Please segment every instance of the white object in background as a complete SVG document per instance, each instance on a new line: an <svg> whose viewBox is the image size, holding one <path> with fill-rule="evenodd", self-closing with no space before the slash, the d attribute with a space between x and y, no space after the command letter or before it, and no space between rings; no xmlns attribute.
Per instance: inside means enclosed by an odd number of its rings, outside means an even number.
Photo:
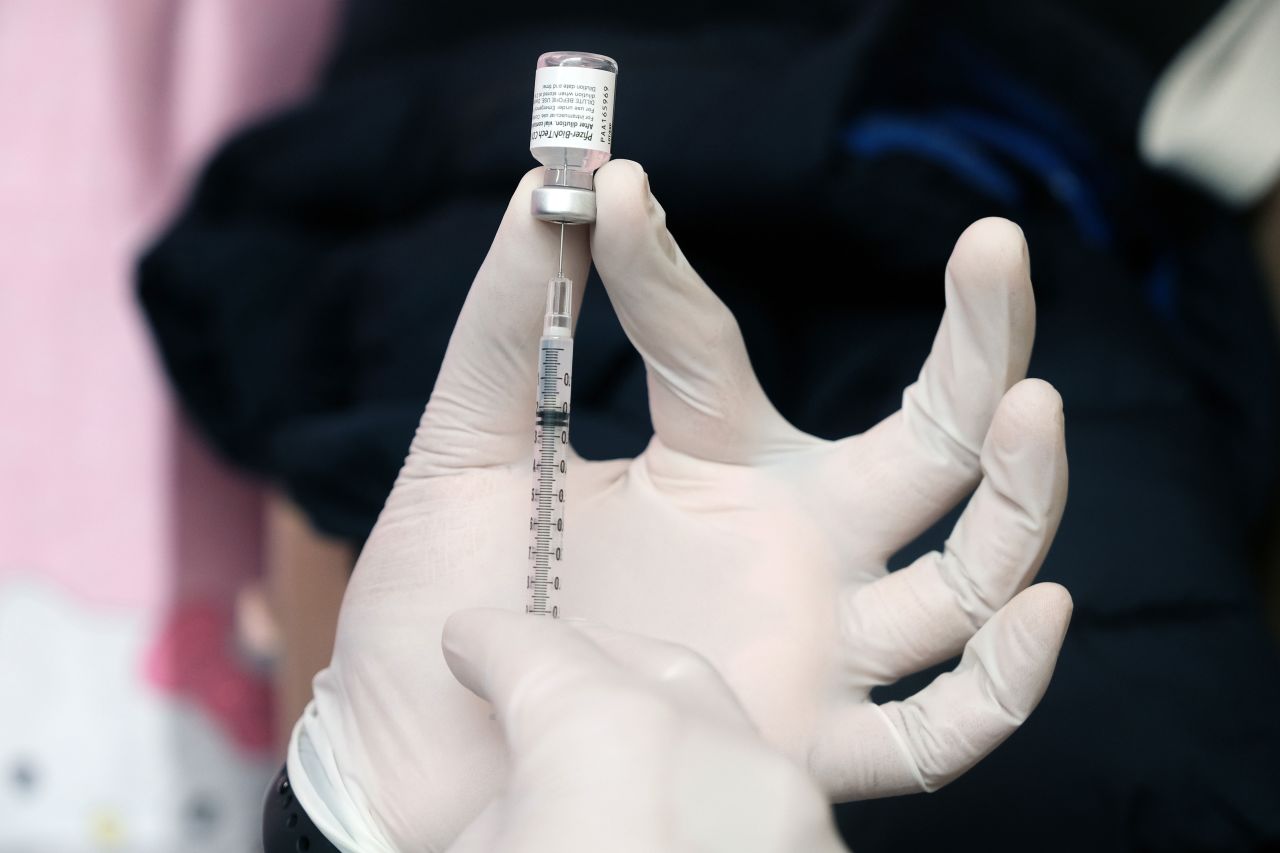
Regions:
<svg viewBox="0 0 1280 853"><path fill-rule="evenodd" d="M1144 159L1153 166L1169 169L1199 184L1229 205L1244 207L1258 200L1280 177L1280 3L1275 0L1233 0L1182 50L1156 84L1143 115L1140 131L1140 147Z"/></svg>
<svg viewBox="0 0 1280 853"><path fill-rule="evenodd" d="M197 706L146 682L145 662L160 626L137 609L92 607L48 586L22 582L0 585L0 851L11 853L95 853L115 850L130 853L245 853L259 848L262 793L276 765L261 756L248 756Z"/></svg>

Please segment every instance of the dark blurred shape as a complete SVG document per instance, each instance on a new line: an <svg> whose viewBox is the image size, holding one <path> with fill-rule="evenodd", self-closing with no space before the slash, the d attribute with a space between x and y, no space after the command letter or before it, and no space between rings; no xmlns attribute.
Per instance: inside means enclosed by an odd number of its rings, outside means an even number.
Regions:
<svg viewBox="0 0 1280 853"><path fill-rule="evenodd" d="M788 4L785 16L765 4L651 3L640 27L607 8L551 25L544 9L356 2L323 87L311 102L230 142L210 166L188 210L143 260L140 290L179 393L214 443L236 462L281 484L323 530L360 541L374 522L430 390L453 322L519 174L533 165L525 146L534 59L546 49L601 51L620 60L615 153L643 162L688 258L738 315L766 391L797 426L830 438L862 430L893 410L926 354L942 308L942 272L957 235L977 217L1000 214L1020 223L1030 244L1040 321L1032 373L1056 384L1065 399L1073 486L1067 515L1041 578L1066 584L1077 607L1053 686L1029 724L976 769L938 794L842 806L840 819L854 850L1259 850L1280 840L1280 664L1261 623L1247 559L1260 516L1276 485L1277 349L1243 223L1201 194L1152 174L1136 159L1137 118L1160 68L1214 11L1216 3L1039 2ZM575 442L587 457L634 454L649 437L642 368L594 283L577 339ZM768 288L784 279L807 298L766 302ZM940 542L949 518L901 560ZM855 257L863 278L841 277Z"/></svg>

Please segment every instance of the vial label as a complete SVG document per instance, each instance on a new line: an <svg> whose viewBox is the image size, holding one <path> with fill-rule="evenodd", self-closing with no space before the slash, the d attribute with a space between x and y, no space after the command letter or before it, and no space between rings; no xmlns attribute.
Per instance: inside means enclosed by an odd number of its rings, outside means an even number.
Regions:
<svg viewBox="0 0 1280 853"><path fill-rule="evenodd" d="M616 75L606 70L577 67L544 67L536 69L530 141L530 148L553 147L579 148L609 152L611 147L614 92Z"/></svg>

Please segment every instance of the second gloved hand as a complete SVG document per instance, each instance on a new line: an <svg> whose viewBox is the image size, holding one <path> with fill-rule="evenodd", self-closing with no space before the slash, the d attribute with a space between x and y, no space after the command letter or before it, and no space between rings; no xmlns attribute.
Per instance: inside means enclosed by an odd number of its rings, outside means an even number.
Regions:
<svg viewBox="0 0 1280 853"><path fill-rule="evenodd" d="M682 647L598 626L577 625L497 610L468 610L451 616L444 633L446 660L459 681L491 704L508 746L511 768L501 794L464 832L448 853L585 853L634 851L676 853L837 853L841 850L825 799L800 769L765 746L724 682L704 659Z"/></svg>
<svg viewBox="0 0 1280 853"><path fill-rule="evenodd" d="M1023 381L1035 325L1026 246L1016 225L983 219L961 235L945 274L947 307L930 357L896 413L864 434L831 443L802 433L781 418L759 387L733 316L686 263L637 164L615 160L597 174L598 217L589 246L613 307L647 366L654 439L636 459L569 462L561 611L690 647L714 663L768 741L813 775L832 799L852 799L937 789L973 765L1021 724L1045 692L1069 618L1071 598L1057 585L1027 586L1045 556L1064 506L1067 474L1060 400L1044 382ZM556 267L557 229L529 217L529 196L540 172L521 183L468 296L410 454L358 563L343 605L332 665L316 679L316 699L296 730L288 764L299 800L344 850L442 850L492 800L507 772L503 740L486 704L456 683L437 651L446 617L457 609L479 606L523 610L536 364L546 280ZM891 574L886 561L977 486L945 549ZM963 652L960 665L905 701L875 705L870 690ZM579 285L586 280L588 250L583 229L568 230L566 271Z"/></svg>

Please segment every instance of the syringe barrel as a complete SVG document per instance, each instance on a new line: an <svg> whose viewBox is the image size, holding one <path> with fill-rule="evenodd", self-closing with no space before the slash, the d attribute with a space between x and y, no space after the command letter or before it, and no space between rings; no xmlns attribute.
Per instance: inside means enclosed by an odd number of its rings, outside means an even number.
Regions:
<svg viewBox="0 0 1280 853"><path fill-rule="evenodd" d="M567 502L573 354L573 340L565 330L564 334L544 335L539 344L538 388L533 450L531 505L528 526L529 532L526 612L555 618L560 616L561 570L565 564L564 535L567 522Z"/></svg>

